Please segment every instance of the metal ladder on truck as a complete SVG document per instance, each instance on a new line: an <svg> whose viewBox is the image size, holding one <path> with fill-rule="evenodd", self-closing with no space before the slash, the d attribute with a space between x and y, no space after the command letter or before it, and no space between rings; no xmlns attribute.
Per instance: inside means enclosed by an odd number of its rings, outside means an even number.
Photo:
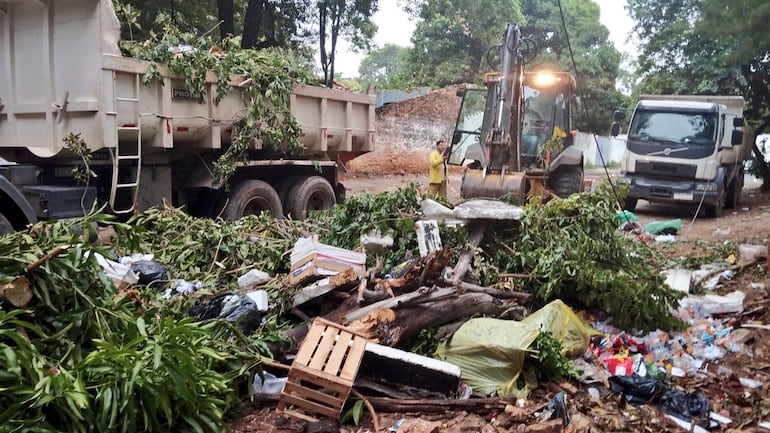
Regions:
<svg viewBox="0 0 770 433"><path fill-rule="evenodd" d="M112 81L116 122L115 137L115 147L112 156L112 179L109 200L110 207L115 214L125 214L134 212L137 207L137 200L139 191L142 160L141 117L139 111L140 74L133 74L133 96L119 96L117 87L118 71L112 70ZM131 105L135 114L135 120L133 124L117 124L117 115L118 107L121 103ZM125 131L130 131L130 135L135 135L135 140L127 142L121 147L120 140L120 134ZM118 199L119 192L127 191L121 197L129 196L129 206L118 208L122 203ZM127 144L136 145L135 149L125 148Z"/></svg>

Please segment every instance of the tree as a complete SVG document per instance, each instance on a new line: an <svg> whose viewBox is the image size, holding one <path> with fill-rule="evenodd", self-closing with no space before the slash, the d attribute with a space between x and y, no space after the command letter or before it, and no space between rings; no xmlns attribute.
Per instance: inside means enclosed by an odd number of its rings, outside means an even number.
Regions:
<svg viewBox="0 0 770 433"><path fill-rule="evenodd" d="M747 102L744 115L762 133L770 124L770 36L765 28L770 18L770 3L763 0L735 0L728 3L715 0L628 0L627 9L636 22L633 30L639 39L642 50L637 71L641 79L639 91L652 93L695 94L742 94ZM770 171L760 150L754 146L755 172L763 177L765 187L770 187Z"/></svg>
<svg viewBox="0 0 770 433"><path fill-rule="evenodd" d="M179 0L173 0L169 3L163 2L148 2L140 0L123 0L123 4L131 5L134 9L140 11L136 21L140 28L136 34L124 34L124 38L145 39L151 31L158 33L162 31L162 18L168 17L180 30L197 35L213 32L218 25L220 39L240 35L242 48L266 48L273 47L298 49L303 47L305 43L301 29L302 25L309 20L309 12L312 0L207 0L199 2L183 2ZM234 32L237 27L242 27L242 32L238 34Z"/></svg>
<svg viewBox="0 0 770 433"><path fill-rule="evenodd" d="M316 5L317 9L319 50L322 69L324 74L324 82L329 87L333 87L335 58L338 38L342 36L346 37L353 47L369 50L370 42L376 31L376 26L371 20L372 15L377 11L377 0L319 0Z"/></svg>
<svg viewBox="0 0 770 433"><path fill-rule="evenodd" d="M392 44L386 44L385 46L370 52L368 56L363 59L359 67L359 76L361 81L367 81L376 85L380 88L401 88L406 86L404 79L404 63L409 51L409 47L404 47Z"/></svg>
<svg viewBox="0 0 770 433"><path fill-rule="evenodd" d="M510 22L519 22L523 20L518 1L482 0L417 0L406 4L405 8L420 19L412 37L413 46L408 57L409 73L414 84L437 86L441 87L451 84L476 81L480 76L481 69L487 67L485 60L486 54L490 48L500 43L506 24Z"/></svg>
<svg viewBox="0 0 770 433"><path fill-rule="evenodd" d="M561 4L554 2L544 2L536 0L522 0L521 7L526 21L522 27L522 34L531 38L534 42L537 55L526 69L533 70L544 68L569 71L577 75L578 93L582 98L583 111L578 112L575 121L575 127L583 131L606 134L612 121L611 114L614 109L624 104L624 97L616 88L620 70L621 55L608 39L609 31L599 22L600 12L598 5L591 0L563 0ZM565 15L562 22L562 10Z"/></svg>

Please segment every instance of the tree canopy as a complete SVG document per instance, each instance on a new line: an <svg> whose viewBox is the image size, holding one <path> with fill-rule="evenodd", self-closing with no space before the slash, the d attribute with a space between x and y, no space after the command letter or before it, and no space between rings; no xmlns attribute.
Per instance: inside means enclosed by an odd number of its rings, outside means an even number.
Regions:
<svg viewBox="0 0 770 433"><path fill-rule="evenodd" d="M751 124L757 126L757 132L763 132L770 124L770 34L765 30L770 18L770 3L764 0L735 0L728 2L713 0L627 0L627 9L635 24L633 30L641 42L638 69L639 82L636 89L636 93L679 94L736 94L744 96L747 102L744 115ZM754 148L756 173L764 176L766 186L770 172L759 149Z"/></svg>
<svg viewBox="0 0 770 433"><path fill-rule="evenodd" d="M519 1L481 0L430 0L423 2L413 2L410 9L420 18L412 37L413 46L407 57L407 66L414 85L444 86L450 84L476 81L486 70L485 56L489 48L499 44L507 23L523 21Z"/></svg>

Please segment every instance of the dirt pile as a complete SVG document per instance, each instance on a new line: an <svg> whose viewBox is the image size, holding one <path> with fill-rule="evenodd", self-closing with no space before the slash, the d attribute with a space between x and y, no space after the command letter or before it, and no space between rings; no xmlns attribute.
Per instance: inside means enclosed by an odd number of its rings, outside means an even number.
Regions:
<svg viewBox="0 0 770 433"><path fill-rule="evenodd" d="M398 175L427 172L427 158L436 140L440 139L449 140L459 108L459 99L456 92L465 85L455 85L433 91L427 94L400 102L387 104L377 109L377 127L375 151L361 156L348 163L349 176L365 176L394 174Z"/></svg>

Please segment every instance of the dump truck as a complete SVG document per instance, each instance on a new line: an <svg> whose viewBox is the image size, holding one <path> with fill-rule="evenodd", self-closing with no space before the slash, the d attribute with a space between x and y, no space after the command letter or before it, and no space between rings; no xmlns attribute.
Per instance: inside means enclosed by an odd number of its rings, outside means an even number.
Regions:
<svg viewBox="0 0 770 433"><path fill-rule="evenodd" d="M636 105L629 122L626 145L619 181L629 185L629 191L624 203L625 210L634 210L639 199L655 202L674 203L697 205L705 210L708 216L719 217L725 208L731 209L739 206L744 180L744 163L750 156L753 139L753 133L750 128L744 128L743 112L744 100L741 96L663 95L642 95ZM614 120L611 133L616 137L620 132L620 122L626 117L623 109L614 112Z"/></svg>
<svg viewBox="0 0 770 433"><path fill-rule="evenodd" d="M374 149L376 96L297 84L290 98L291 112L300 127L304 152L298 156L289 156L265 149L257 139L249 143L248 161L236 164L235 172L226 182L218 181L211 167L230 145L245 108L237 85L216 104L217 78L212 72L207 75L204 96L187 89L184 78L170 72L167 67L120 55L120 27L111 0L51 0L43 2L28 0L0 1L0 232L16 231L37 220L80 216L102 206L114 214L133 214L165 202L197 216L236 219L244 215L267 211L277 217L287 215L302 219L309 211L328 209L345 197L338 175L345 162ZM92 175L85 185L72 177L73 168L83 166L82 157L65 145L66 138L75 136L85 144L91 161L87 164ZM157 67L161 76L146 84L142 80L150 67Z"/></svg>
<svg viewBox="0 0 770 433"><path fill-rule="evenodd" d="M573 146L572 123L573 96L576 85L574 77L567 72L542 70L525 72L526 59L522 47L526 42L516 24L507 24L500 49L500 70L485 75L485 88L469 87L461 91L462 100L447 160L448 164L465 166L461 187L461 197L468 198L506 199L517 204L522 204L531 196L549 197L553 195L565 197L583 190L583 155L581 150Z"/></svg>

